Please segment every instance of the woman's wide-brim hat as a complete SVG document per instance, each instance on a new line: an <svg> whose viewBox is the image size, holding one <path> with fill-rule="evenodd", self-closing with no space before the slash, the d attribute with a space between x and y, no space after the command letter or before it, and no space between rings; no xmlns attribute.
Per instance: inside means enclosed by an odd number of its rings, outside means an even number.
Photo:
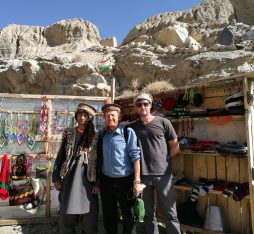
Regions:
<svg viewBox="0 0 254 234"><path fill-rule="evenodd" d="M94 107L84 103L80 103L78 106L76 111L75 114L81 113L85 113L85 112L92 116L94 116L96 113L97 112L95 108Z"/></svg>

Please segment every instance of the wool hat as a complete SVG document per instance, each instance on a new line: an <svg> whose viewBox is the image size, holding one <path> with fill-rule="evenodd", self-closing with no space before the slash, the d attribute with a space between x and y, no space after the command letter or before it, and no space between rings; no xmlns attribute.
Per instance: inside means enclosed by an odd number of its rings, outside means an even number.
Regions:
<svg viewBox="0 0 254 234"><path fill-rule="evenodd" d="M199 107L200 107L203 102L203 99L202 94L198 93L195 93L194 96L194 106Z"/></svg>
<svg viewBox="0 0 254 234"><path fill-rule="evenodd" d="M152 105L153 98L151 94L147 93L141 93L137 95L134 99L134 105L138 100L143 99L148 100Z"/></svg>
<svg viewBox="0 0 254 234"><path fill-rule="evenodd" d="M165 110L169 110L168 111L173 109L176 105L176 101L174 97L167 97L163 102L163 106Z"/></svg>
<svg viewBox="0 0 254 234"><path fill-rule="evenodd" d="M89 115L94 116L96 113L96 109L94 107L84 103L79 103L76 111L75 112L75 118L78 113L83 113L87 112Z"/></svg>
<svg viewBox="0 0 254 234"><path fill-rule="evenodd" d="M103 113L110 111L121 111L122 107L120 105L112 103L113 104L106 104L101 108L103 109L101 109Z"/></svg>

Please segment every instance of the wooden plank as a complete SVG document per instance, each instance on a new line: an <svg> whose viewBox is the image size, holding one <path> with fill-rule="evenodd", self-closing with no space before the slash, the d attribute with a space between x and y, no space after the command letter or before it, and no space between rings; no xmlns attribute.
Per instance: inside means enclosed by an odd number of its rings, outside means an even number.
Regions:
<svg viewBox="0 0 254 234"><path fill-rule="evenodd" d="M183 160L184 155L180 154L178 154L172 158L172 171L174 175L180 172L183 172L184 168L184 158Z"/></svg>
<svg viewBox="0 0 254 234"><path fill-rule="evenodd" d="M12 219L0 220L0 225L14 225L27 224L48 223L57 222L58 218L59 217L52 217L48 218L43 217L39 218L28 218L16 219Z"/></svg>
<svg viewBox="0 0 254 234"><path fill-rule="evenodd" d="M202 105L203 105L208 109L218 109L223 108L225 107L225 103L224 98L218 97L214 98L205 98L205 99Z"/></svg>
<svg viewBox="0 0 254 234"><path fill-rule="evenodd" d="M248 161L244 158L240 158L239 161L240 167L239 182L241 183L248 182Z"/></svg>
<svg viewBox="0 0 254 234"><path fill-rule="evenodd" d="M233 87L231 86L230 88L229 86L224 88L205 88L205 93L204 91L205 97L205 98L214 97L222 97L224 98L228 93L228 89L229 87L233 95L234 94L235 94L241 91L242 91L243 88L241 84L240 86L239 83L237 86Z"/></svg>
<svg viewBox="0 0 254 234"><path fill-rule="evenodd" d="M240 202L236 202L232 197L229 197L228 200L228 218L230 227L230 231L233 232L241 232L242 217L241 216Z"/></svg>
<svg viewBox="0 0 254 234"><path fill-rule="evenodd" d="M193 157L193 180L198 182L200 177L204 178L207 178L207 170L208 172L207 163L207 157L203 155L200 155ZM198 212L201 217L204 217L206 206L207 208L208 201L208 197L206 196L200 196L198 197L197 210Z"/></svg>
<svg viewBox="0 0 254 234"><path fill-rule="evenodd" d="M183 155L184 163L184 171L185 177L189 180L193 180L193 156L191 155Z"/></svg>
<svg viewBox="0 0 254 234"><path fill-rule="evenodd" d="M240 232L242 223L241 224L242 219L241 218L240 207L240 203L235 201L232 197L229 197L228 200L228 210L229 218L230 230L233 231ZM226 159L227 181L239 182L240 180L240 165L239 160L240 159L236 158L227 157Z"/></svg>
<svg viewBox="0 0 254 234"><path fill-rule="evenodd" d="M216 157L214 156L206 156L207 162L207 179L216 179Z"/></svg>
<svg viewBox="0 0 254 234"><path fill-rule="evenodd" d="M250 200L243 199L240 203L241 204L242 212L242 218L241 216L242 222L242 233L252 233L251 224L250 207Z"/></svg>
<svg viewBox="0 0 254 234"><path fill-rule="evenodd" d="M246 111L245 118L246 132L246 136L248 148L247 154L248 164L248 176L249 180L250 198L250 206L251 226L253 231L254 229L254 195L253 176L252 171L254 167L254 161L253 157L254 151L254 138L253 140L254 132L253 124L254 120L254 117L253 102L251 106L250 104L252 103L248 103L248 99L249 95L253 96L254 92L254 80L252 79L247 79L246 76L243 80L243 86L244 102L244 106Z"/></svg>
<svg viewBox="0 0 254 234"><path fill-rule="evenodd" d="M226 173L227 181L238 182L240 181L240 165L239 160L238 158L226 157L226 169L227 175Z"/></svg>
<svg viewBox="0 0 254 234"><path fill-rule="evenodd" d="M216 157L216 178L219 180L225 180L227 179L226 174L226 158L224 157Z"/></svg>
<svg viewBox="0 0 254 234"><path fill-rule="evenodd" d="M49 99L60 100L67 100L67 99L71 100L75 100L92 101L108 101L106 102L110 103L110 97L92 96L77 96L59 95L47 95L45 96ZM14 94L4 93L0 93L0 97L7 98L24 99L41 99L42 95L28 94Z"/></svg>
<svg viewBox="0 0 254 234"><path fill-rule="evenodd" d="M193 180L198 182L200 177L207 178L207 157L203 155L198 155L194 157L193 158Z"/></svg>

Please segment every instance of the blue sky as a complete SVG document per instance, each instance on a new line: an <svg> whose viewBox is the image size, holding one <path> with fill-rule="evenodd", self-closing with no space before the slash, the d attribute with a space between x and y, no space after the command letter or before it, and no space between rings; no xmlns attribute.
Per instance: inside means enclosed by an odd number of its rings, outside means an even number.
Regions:
<svg viewBox="0 0 254 234"><path fill-rule="evenodd" d="M1 0L0 15L0 29L10 24L29 25L48 26L60 20L66 19L79 18L87 20L96 25L99 30L101 38L115 36L119 44L133 27L142 22L148 18L163 12L170 12L188 9L199 4L202 0L126 0L112 0L104 1L92 0L88 1L82 0L45 0L41 1L35 0Z"/></svg>

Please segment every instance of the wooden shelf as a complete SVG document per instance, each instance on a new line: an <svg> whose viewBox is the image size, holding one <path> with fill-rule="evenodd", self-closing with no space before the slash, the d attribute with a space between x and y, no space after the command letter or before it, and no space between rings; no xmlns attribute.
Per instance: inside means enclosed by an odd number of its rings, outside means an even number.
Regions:
<svg viewBox="0 0 254 234"><path fill-rule="evenodd" d="M232 158L241 159L247 159L247 154L246 157L238 157L228 156L215 152L215 153L199 152L193 152L192 150L188 149L186 150L182 150L177 154L186 155L191 155L195 156L196 155L201 156L199 155L209 156L224 157Z"/></svg>
<svg viewBox="0 0 254 234"><path fill-rule="evenodd" d="M174 185L175 189L180 190L191 191L192 189L193 188L189 186L179 185ZM222 191L213 190L209 190L208 193L209 194L222 195ZM246 196L242 199L250 199L249 194L248 196Z"/></svg>
<svg viewBox="0 0 254 234"><path fill-rule="evenodd" d="M217 117L217 115L213 116L201 116L199 117L188 115L185 116L173 117L165 117L168 119L173 122L175 122L179 120L184 120L191 119L195 120L204 119L208 119L209 121L210 117ZM245 115L218 115L218 117L228 116L232 116L234 118L231 120L235 121L245 120L243 119L245 119Z"/></svg>
<svg viewBox="0 0 254 234"><path fill-rule="evenodd" d="M181 224L181 231L185 233L186 231L190 231L195 233L195 232L199 233L210 234L227 234L223 232L221 232L211 231L196 227L189 226L187 225ZM228 234L228 232L226 233Z"/></svg>

